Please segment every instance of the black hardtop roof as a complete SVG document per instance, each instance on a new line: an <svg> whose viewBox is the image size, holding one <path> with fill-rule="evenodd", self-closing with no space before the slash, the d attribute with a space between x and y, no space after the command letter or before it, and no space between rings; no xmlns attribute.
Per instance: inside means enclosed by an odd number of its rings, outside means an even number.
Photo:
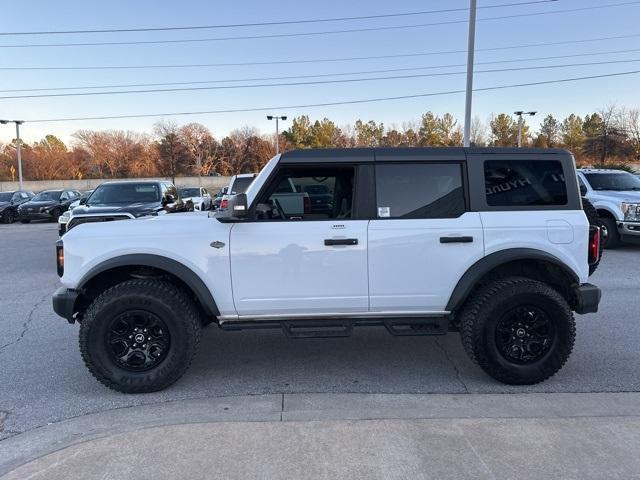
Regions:
<svg viewBox="0 0 640 480"><path fill-rule="evenodd" d="M97 186L104 185L120 185L125 184L123 185L134 184L153 184L168 183L172 183L167 180L117 180L113 181L106 181Z"/></svg>
<svg viewBox="0 0 640 480"><path fill-rule="evenodd" d="M550 155L554 154L571 155L566 149L548 148L478 147L469 148L457 147L399 147L397 148L340 148L318 149L301 149L289 151L282 154L280 161L287 163L301 161L326 160L333 159L337 161L364 162L398 160L436 159L448 160L465 160L468 155L482 154L497 155Z"/></svg>

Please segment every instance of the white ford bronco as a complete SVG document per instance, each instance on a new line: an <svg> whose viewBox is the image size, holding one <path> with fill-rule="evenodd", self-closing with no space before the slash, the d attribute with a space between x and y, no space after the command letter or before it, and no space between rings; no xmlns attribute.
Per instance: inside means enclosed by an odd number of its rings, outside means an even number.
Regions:
<svg viewBox="0 0 640 480"><path fill-rule="evenodd" d="M534 384L554 375L564 364L572 351L575 335L574 313L597 312L601 290L587 282L591 266L599 260L599 228L590 225L582 207L573 156L565 150L510 149L410 148L404 149L346 149L289 151L270 160L245 193L232 196L226 213L206 216L180 213L121 222L81 225L64 235L57 245L57 267L63 285L52 298L55 312L69 321L80 323L80 351L89 370L102 384L122 392L147 392L163 389L179 379L188 368L199 344L201 327L212 322L224 330L277 327L293 338L349 336L354 326L384 326L392 335L441 335L450 331L459 332L466 352L491 377L509 384ZM322 208L289 212L276 193L291 182L297 191L321 191L333 198L322 200Z"/></svg>

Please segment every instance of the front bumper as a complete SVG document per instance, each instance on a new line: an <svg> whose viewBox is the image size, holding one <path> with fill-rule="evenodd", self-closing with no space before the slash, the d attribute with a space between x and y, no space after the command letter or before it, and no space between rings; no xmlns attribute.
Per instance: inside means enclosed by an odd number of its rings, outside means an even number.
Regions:
<svg viewBox="0 0 640 480"><path fill-rule="evenodd" d="M596 286L589 283L585 283L575 288L574 293L576 301L574 311L579 314L594 313L598 312L598 307L601 297L601 290Z"/></svg>
<svg viewBox="0 0 640 480"><path fill-rule="evenodd" d="M618 222L618 231L622 237L636 237L640 240L640 222Z"/></svg>
<svg viewBox="0 0 640 480"><path fill-rule="evenodd" d="M73 324L75 322L74 313L76 300L79 295L78 291L69 289L65 287L60 287L54 294L52 298L53 308L54 312L61 317L66 319L69 323Z"/></svg>
<svg viewBox="0 0 640 480"><path fill-rule="evenodd" d="M38 220L47 219L51 219L53 215L49 212L33 212L19 211L18 215L20 219Z"/></svg>

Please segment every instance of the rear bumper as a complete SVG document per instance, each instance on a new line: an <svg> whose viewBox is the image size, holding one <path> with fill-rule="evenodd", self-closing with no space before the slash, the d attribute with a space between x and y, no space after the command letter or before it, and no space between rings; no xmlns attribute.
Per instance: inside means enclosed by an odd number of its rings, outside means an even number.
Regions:
<svg viewBox="0 0 640 480"><path fill-rule="evenodd" d="M595 313L598 311L598 307L601 297L601 290L596 286L588 283L584 283L575 289L574 292L576 300L576 304L574 309L577 314Z"/></svg>
<svg viewBox="0 0 640 480"><path fill-rule="evenodd" d="M52 298L53 308L54 312L61 317L66 319L70 323L75 323L74 313L75 305L79 292L65 287L60 287L54 294Z"/></svg>

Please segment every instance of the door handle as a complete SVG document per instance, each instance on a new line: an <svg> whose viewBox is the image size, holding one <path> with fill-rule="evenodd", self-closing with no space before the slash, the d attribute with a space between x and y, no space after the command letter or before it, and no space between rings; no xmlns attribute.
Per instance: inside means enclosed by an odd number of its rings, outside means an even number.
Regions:
<svg viewBox="0 0 640 480"><path fill-rule="evenodd" d="M440 243L469 243L473 242L473 237L471 236L446 236L444 237L440 237Z"/></svg>
<svg viewBox="0 0 640 480"><path fill-rule="evenodd" d="M357 245L358 243L358 239L356 238L346 238L342 239L325 239L324 241L324 245L327 246L350 245Z"/></svg>

